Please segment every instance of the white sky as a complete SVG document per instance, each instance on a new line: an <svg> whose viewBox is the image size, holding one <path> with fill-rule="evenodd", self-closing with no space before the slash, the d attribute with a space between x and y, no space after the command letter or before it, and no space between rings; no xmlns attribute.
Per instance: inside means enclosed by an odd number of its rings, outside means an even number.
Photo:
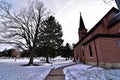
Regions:
<svg viewBox="0 0 120 80"><path fill-rule="evenodd" d="M116 5L114 1L114 0L113 1L110 5L105 4L103 0L41 0L39 1L43 1L44 4L47 9L48 10L49 10L53 13L57 20L62 25L63 33L64 44L67 43L74 44L72 43L77 43L78 39L78 35L79 21L80 11L82 14L83 20L86 28L89 30L104 16L113 6L116 7ZM5 0L9 2L13 5L13 8L18 9L19 9L24 6L26 5L28 0ZM109 1L111 0L106 0Z"/></svg>

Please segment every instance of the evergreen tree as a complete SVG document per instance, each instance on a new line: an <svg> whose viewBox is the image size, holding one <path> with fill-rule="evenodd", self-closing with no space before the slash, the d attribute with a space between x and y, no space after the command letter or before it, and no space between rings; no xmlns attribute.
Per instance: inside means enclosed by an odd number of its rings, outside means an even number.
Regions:
<svg viewBox="0 0 120 80"><path fill-rule="evenodd" d="M71 48L69 43L65 43L67 44L61 48L62 54L61 52L61 56L66 58L67 61L70 57L74 56L73 55L73 50Z"/></svg>
<svg viewBox="0 0 120 80"><path fill-rule="evenodd" d="M57 49L62 45L63 41L62 37L63 35L62 28L60 24L55 20L55 17L51 16L49 18L48 16L48 20L47 18L43 23L42 29L41 30L41 34L39 40L40 38L40 46L44 47L46 54L45 52L46 58L46 62L50 63L49 62L49 59L48 61L49 56L52 56L50 55L54 56L56 54L52 54L55 53L56 48Z"/></svg>

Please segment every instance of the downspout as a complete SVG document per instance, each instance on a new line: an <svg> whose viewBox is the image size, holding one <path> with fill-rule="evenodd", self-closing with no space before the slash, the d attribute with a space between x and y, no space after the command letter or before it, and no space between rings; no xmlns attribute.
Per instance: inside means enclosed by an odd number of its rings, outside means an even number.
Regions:
<svg viewBox="0 0 120 80"><path fill-rule="evenodd" d="M94 42L95 50L97 63L95 66L98 66L99 64L98 54L96 44L95 39Z"/></svg>
<svg viewBox="0 0 120 80"><path fill-rule="evenodd" d="M95 40L94 39L94 44L96 56L97 64L94 66L98 66L99 64L98 54L96 44ZM92 32L92 36L93 38L93 34Z"/></svg>

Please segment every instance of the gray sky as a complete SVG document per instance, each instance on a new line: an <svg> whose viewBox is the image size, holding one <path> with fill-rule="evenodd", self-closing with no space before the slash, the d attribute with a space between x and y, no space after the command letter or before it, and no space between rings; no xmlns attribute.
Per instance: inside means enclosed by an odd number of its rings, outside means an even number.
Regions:
<svg viewBox="0 0 120 80"><path fill-rule="evenodd" d="M62 26L63 31L64 35L63 33L64 44L67 43L74 44L72 43L77 43L78 39L78 33L79 21L80 11L82 14L83 20L86 28L89 30L104 16L113 6L116 7L116 5L114 1L110 4L109 5L105 4L103 0L41 0L39 1L43 1L44 4L47 9L51 11ZM20 9L22 7L26 6L28 0L5 0L9 2L13 5L14 10L15 9ZM109 1L111 0L106 0Z"/></svg>

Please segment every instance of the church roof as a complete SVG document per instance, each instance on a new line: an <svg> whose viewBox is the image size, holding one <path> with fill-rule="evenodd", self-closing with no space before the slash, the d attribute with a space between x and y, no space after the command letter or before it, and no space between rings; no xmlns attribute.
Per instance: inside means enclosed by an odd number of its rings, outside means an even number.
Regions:
<svg viewBox="0 0 120 80"><path fill-rule="evenodd" d="M109 22L107 27L110 28L114 25L120 21L120 11L119 13L115 15L113 19Z"/></svg>
<svg viewBox="0 0 120 80"><path fill-rule="evenodd" d="M83 20L81 13L80 14L80 19L79 26L79 30L81 30L85 29L86 30Z"/></svg>

